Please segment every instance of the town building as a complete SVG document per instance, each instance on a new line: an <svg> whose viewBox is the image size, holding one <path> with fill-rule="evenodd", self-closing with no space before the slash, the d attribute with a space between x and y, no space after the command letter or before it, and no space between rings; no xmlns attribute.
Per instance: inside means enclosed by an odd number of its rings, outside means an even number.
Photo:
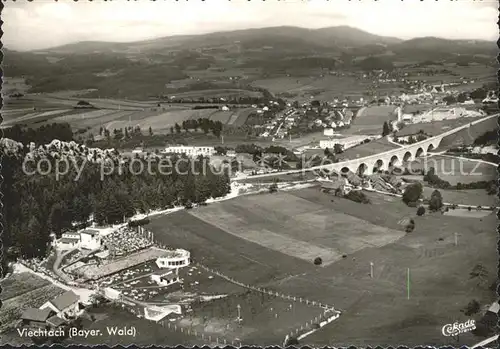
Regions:
<svg viewBox="0 0 500 349"><path fill-rule="evenodd" d="M215 155L216 151L215 151L214 147L202 146L185 146L181 145L179 146L169 146L164 149L163 153L170 154L186 154L184 155L195 157L200 155L205 156L211 156Z"/></svg>
<svg viewBox="0 0 500 349"><path fill-rule="evenodd" d="M337 144L341 144L344 150L362 143L367 139L373 139L380 138L377 136L363 136L359 135L361 136L354 136L343 138L338 138L332 139L332 138L325 140L320 140L319 144L320 148L324 149L326 148L333 149L336 143Z"/></svg>
<svg viewBox="0 0 500 349"><path fill-rule="evenodd" d="M63 319L67 319L78 315L80 310L79 305L80 297L72 291L68 291L50 301L48 301L41 306L40 309L41 310L47 309L52 311L59 317Z"/></svg>

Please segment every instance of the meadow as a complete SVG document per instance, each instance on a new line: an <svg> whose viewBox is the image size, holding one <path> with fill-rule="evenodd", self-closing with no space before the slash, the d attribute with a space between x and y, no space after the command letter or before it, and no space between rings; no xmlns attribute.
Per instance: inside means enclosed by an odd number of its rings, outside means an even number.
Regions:
<svg viewBox="0 0 500 349"><path fill-rule="evenodd" d="M435 173L443 180L450 182L450 184L455 185L458 183L468 183L482 181L489 181L494 180L497 176L497 171L496 167L490 164L473 161L463 158L452 158L452 157L436 155L431 157L421 158L407 164L409 171L415 174L420 170L424 170L425 173L429 171L432 166L435 170Z"/></svg>
<svg viewBox="0 0 500 349"><path fill-rule="evenodd" d="M381 138L379 139L370 141L370 142L353 147L346 150L337 156L341 159L346 159L344 160L360 158L396 149L399 147L391 143L385 138Z"/></svg>
<svg viewBox="0 0 500 349"><path fill-rule="evenodd" d="M426 338L426 344L450 344L449 339L441 336L441 327L445 324L466 319L460 311L474 297L484 306L495 298L488 286L495 280L496 254L495 213L481 218L454 217L432 212L416 217L416 208L406 207L399 198L373 193L366 193L372 204L365 205L323 193L317 188L308 188L284 193L251 195L153 219L150 226L158 238L192 251L194 258L246 282L293 295L332 304L343 312L338 320L306 338L301 344L316 345L343 345L368 343L386 345L397 342L412 346ZM483 264L489 272L481 283L468 275L475 264ZM324 265L317 267L309 260L311 251L324 254ZM406 234L402 222L412 217L417 225L412 233ZM479 340L471 334L459 337L459 345L474 343ZM407 268L411 268L411 299L407 299ZM459 232L459 244L454 246L454 232ZM374 276L370 278L370 262L374 263Z"/></svg>

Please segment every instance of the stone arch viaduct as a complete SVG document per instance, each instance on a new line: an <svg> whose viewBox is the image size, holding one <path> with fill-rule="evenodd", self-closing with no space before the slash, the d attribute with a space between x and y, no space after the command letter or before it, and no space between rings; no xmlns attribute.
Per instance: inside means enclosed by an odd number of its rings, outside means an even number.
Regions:
<svg viewBox="0 0 500 349"><path fill-rule="evenodd" d="M392 167L399 167L410 161L414 161L418 157L426 156L431 151L438 148L443 138L452 134L456 133L473 125L483 122L499 115L495 114L472 122L445 132L441 134L416 143L377 154L336 163L331 163L308 168L256 175L251 176L247 178L261 178L300 173L323 170L339 173L350 171L354 173L369 175L379 171L385 171ZM245 178L235 178L234 181L244 181Z"/></svg>

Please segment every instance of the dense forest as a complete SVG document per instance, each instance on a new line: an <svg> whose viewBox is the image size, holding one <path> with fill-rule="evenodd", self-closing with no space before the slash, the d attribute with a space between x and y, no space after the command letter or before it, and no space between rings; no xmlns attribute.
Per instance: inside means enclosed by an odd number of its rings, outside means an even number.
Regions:
<svg viewBox="0 0 500 349"><path fill-rule="evenodd" d="M52 140L57 139L61 141L66 141L68 142L73 140L73 133L71 127L68 123L51 123L53 124L43 125L38 128L30 128L17 124L12 127L3 129L3 137L8 138L27 145L31 142L33 142L38 145L50 143Z"/></svg>
<svg viewBox="0 0 500 349"><path fill-rule="evenodd" d="M3 243L5 256L4 263L20 256L28 258L46 256L51 232L59 236L64 232L73 229L74 224L85 225L91 217L99 224L103 225L123 222L136 213L146 213L152 210L170 208L177 205L190 206L195 203L201 203L211 197L221 197L230 192L229 176L227 172L215 172L202 157L189 161L183 157L172 157L167 167L160 167L160 158L152 160L138 159L125 160L115 154L107 155L101 154L98 158L106 161L117 170L103 176L102 161L85 161L85 152L79 151L82 145L74 146L72 158L78 166L70 166L67 174L58 177L54 171L57 161L64 156L51 152L28 153L34 161L22 165L28 150L19 148L17 152L8 151L2 142L3 165L2 174L4 179L1 189L4 195L3 219L4 230ZM48 169L49 163L53 170L45 175L38 173ZM41 164L41 170L34 174L27 174L36 170L36 164Z"/></svg>

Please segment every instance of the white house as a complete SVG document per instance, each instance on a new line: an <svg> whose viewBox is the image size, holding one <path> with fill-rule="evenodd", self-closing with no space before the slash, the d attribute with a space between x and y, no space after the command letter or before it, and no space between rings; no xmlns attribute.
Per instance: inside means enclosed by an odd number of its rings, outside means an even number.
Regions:
<svg viewBox="0 0 500 349"><path fill-rule="evenodd" d="M101 247L102 243L102 239L97 230L96 230L87 229L80 232L80 247L86 249L93 250L98 249Z"/></svg>
<svg viewBox="0 0 500 349"><path fill-rule="evenodd" d="M151 279L161 286L166 286L179 282L178 268L176 271L171 270L167 271L161 271L161 270L156 272L151 275Z"/></svg>
<svg viewBox="0 0 500 349"><path fill-rule="evenodd" d="M323 132L324 136L332 136L334 135L334 131L333 128L325 128Z"/></svg>
<svg viewBox="0 0 500 349"><path fill-rule="evenodd" d="M74 317L79 315L79 305L80 297L72 291L68 291L53 299L43 304L39 309L50 309L55 312L57 316L63 319L67 319L70 317Z"/></svg>
<svg viewBox="0 0 500 349"><path fill-rule="evenodd" d="M261 109L264 111L269 111L269 108L266 106L265 106Z"/></svg>
<svg viewBox="0 0 500 349"><path fill-rule="evenodd" d="M215 147L201 146L169 146L164 149L163 153L184 154L189 156L193 156L195 157L200 155L207 156L211 156L215 154L216 152L214 148Z"/></svg>
<svg viewBox="0 0 500 349"><path fill-rule="evenodd" d="M224 111L229 111L229 107L225 105L223 106L222 106L221 110Z"/></svg>
<svg viewBox="0 0 500 349"><path fill-rule="evenodd" d="M58 248L63 250L76 248L80 246L80 234L77 232L67 232L62 234L61 238L57 240L55 244Z"/></svg>
<svg viewBox="0 0 500 349"><path fill-rule="evenodd" d="M104 293L105 297L111 299L115 300L120 299L121 295L121 291L114 289L110 287L108 287L104 289Z"/></svg>

